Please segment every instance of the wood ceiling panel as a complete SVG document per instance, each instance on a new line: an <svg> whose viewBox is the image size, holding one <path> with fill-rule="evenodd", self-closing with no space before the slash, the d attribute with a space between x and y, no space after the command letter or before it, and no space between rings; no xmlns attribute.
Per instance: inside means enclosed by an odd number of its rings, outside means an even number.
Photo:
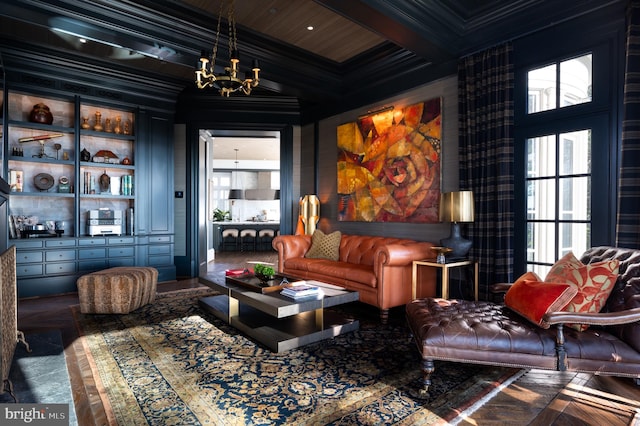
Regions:
<svg viewBox="0 0 640 426"><path fill-rule="evenodd" d="M286 43L308 51L339 63L343 62L384 42L384 38L337 14L311 0L271 0L267 1L247 0L236 0L235 9L235 15L237 24ZM184 0L185 4L203 11L211 17L211 25L212 31L216 28L220 2L213 2L209 0ZM309 25L314 27L313 31L306 30ZM226 27L221 30L226 32Z"/></svg>

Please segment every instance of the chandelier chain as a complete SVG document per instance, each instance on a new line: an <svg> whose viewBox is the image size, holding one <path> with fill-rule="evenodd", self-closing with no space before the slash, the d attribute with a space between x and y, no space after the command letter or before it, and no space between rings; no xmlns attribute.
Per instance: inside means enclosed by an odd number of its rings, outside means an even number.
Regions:
<svg viewBox="0 0 640 426"><path fill-rule="evenodd" d="M229 9L228 13L229 45L229 52L230 58L233 51L237 51L237 38L235 18L235 0L232 0Z"/></svg>
<svg viewBox="0 0 640 426"><path fill-rule="evenodd" d="M222 13L223 11L224 1L221 1L220 6L216 31L216 35L214 44L213 49L211 68L212 72L215 68L215 62L216 60L219 41L221 22Z"/></svg>
<svg viewBox="0 0 640 426"><path fill-rule="evenodd" d="M252 88L257 87L259 83L260 64L258 60L254 59L251 65L250 72L246 72L244 78L240 77L240 64L237 39L237 34L235 16L235 0L230 0L227 12L228 39L229 57L229 66L224 67L224 72L216 75L215 66L220 41L221 25L222 17L224 13L225 0L221 0L214 44L212 52L213 56L208 56L206 51L202 52L198 66L195 71L196 79L196 84L199 89L212 88L217 89L221 95L227 97L232 93L237 92L241 92L248 96L251 92Z"/></svg>

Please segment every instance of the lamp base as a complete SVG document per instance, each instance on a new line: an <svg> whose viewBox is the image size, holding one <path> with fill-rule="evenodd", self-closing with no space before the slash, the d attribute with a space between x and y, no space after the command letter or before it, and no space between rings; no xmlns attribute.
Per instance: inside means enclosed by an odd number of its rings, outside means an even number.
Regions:
<svg viewBox="0 0 640 426"><path fill-rule="evenodd" d="M444 239L440 239L440 244L444 247L448 247L452 249L451 253L447 256L452 259L462 258L466 257L472 245L472 241L465 239L461 237L460 228L460 224L453 222L451 225L451 232L449 237Z"/></svg>

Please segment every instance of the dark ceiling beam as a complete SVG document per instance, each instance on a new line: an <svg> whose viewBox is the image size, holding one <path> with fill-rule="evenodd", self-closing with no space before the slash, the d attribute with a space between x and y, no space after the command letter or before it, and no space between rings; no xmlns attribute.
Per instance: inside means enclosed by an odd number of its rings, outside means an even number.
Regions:
<svg viewBox="0 0 640 426"><path fill-rule="evenodd" d="M98 99L105 97L133 105L145 105L164 110L172 110L176 100L183 87L181 81L169 80L161 74L150 74L142 80L137 70L122 68L106 62L97 62L92 58L53 52L46 48L13 42L10 50L0 49L2 57L6 80L15 88L26 90L43 90L49 93L57 92L65 96L72 94ZM0 46L5 45L6 41L0 38ZM106 97L103 93L110 93Z"/></svg>
<svg viewBox="0 0 640 426"><path fill-rule="evenodd" d="M88 4L62 0L29 0L5 0L7 7L0 8L0 15L49 29L54 25L68 32L151 56L157 56L160 64L148 68L159 68L164 62L194 70L201 51L212 47L215 37L215 24L210 17L194 14L192 10L170 3L144 0L117 2L92 2ZM238 26L238 42L241 55L241 71L246 71L251 58L259 59L262 68L260 90L282 95L303 97L312 103L338 100L341 80L338 65L325 59ZM227 33L220 36L219 52L226 52L228 48ZM215 71L221 72L224 61L220 61ZM184 81L185 87L193 84L192 78Z"/></svg>
<svg viewBox="0 0 640 426"><path fill-rule="evenodd" d="M313 0L317 3L378 34L401 47L406 49L419 56L434 62L446 62L454 57L450 52L438 46L420 33L404 25L402 21L393 16L372 7L361 0L352 0L348 1L338 0Z"/></svg>

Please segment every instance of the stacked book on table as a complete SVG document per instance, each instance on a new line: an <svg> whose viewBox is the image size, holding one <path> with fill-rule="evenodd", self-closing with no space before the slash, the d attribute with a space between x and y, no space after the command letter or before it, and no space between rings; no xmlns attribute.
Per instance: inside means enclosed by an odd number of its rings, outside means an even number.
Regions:
<svg viewBox="0 0 640 426"><path fill-rule="evenodd" d="M321 298L324 294L321 288L317 286L310 285L303 281L293 282L290 286L285 287L280 293L295 300L302 299L306 299Z"/></svg>

